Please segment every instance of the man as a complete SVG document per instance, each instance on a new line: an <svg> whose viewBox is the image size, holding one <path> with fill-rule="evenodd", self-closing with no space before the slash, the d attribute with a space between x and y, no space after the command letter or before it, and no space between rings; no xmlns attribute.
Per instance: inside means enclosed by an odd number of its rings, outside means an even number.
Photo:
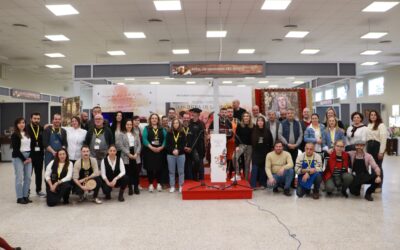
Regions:
<svg viewBox="0 0 400 250"><path fill-rule="evenodd" d="M89 129L89 117L87 112L82 112L80 116L81 118L81 128L86 130L87 132Z"/></svg>
<svg viewBox="0 0 400 250"><path fill-rule="evenodd" d="M176 115L176 111L174 107L170 107L168 110L168 126L171 127L171 123L173 119L177 118Z"/></svg>
<svg viewBox="0 0 400 250"><path fill-rule="evenodd" d="M98 167L100 165L102 160L107 154L107 150L110 145L115 143L113 134L111 130L108 126L104 126L104 120L102 114L97 114L94 118L94 127L90 129L86 135L85 141L85 145L89 145L91 158L92 157L96 158Z"/></svg>
<svg viewBox="0 0 400 250"><path fill-rule="evenodd" d="M228 106L230 107L227 107L227 115L226 124L228 128L229 126L229 130L228 132L232 135L227 142L227 156L226 154L227 160L227 168L229 180L232 176L232 174L234 170L233 165L233 154L235 150L236 146L235 144L236 130L237 126L239 123L238 119L234 118L234 111L232 106Z"/></svg>
<svg viewBox="0 0 400 250"><path fill-rule="evenodd" d="M168 131L170 127L170 122L167 116L162 116L161 119L161 126L167 130Z"/></svg>
<svg viewBox="0 0 400 250"><path fill-rule="evenodd" d="M95 120L96 115L102 115L102 111L100 106L94 106L92 110L92 118L89 122L88 128L90 129L88 131L94 128L95 126ZM110 125L109 121L108 120L103 118L103 126L105 127L109 127Z"/></svg>
<svg viewBox="0 0 400 250"><path fill-rule="evenodd" d="M307 128L311 123L310 111L308 107L304 108L302 113L303 117L303 118L300 123L301 123L301 125L303 133L304 135L304 133ZM304 151L304 147L305 145L304 141L303 141L300 147L301 150Z"/></svg>
<svg viewBox="0 0 400 250"><path fill-rule="evenodd" d="M234 100L232 103L233 108L234 112L234 118L239 119L237 120L241 121L243 113L247 111L246 110L240 107L240 101L238 100Z"/></svg>
<svg viewBox="0 0 400 250"><path fill-rule="evenodd" d="M193 136L189 126L190 122L190 115L189 113L185 113L183 114L182 115L182 131L184 132L186 144L184 148L185 154L185 179L189 180L193 179L193 170L192 168L193 164L191 154L191 149L190 147L193 143L192 136Z"/></svg>
<svg viewBox="0 0 400 250"><path fill-rule="evenodd" d="M268 120L266 124L266 128L269 129L272 135L273 139L273 145L274 145L276 141L276 139L277 141L282 133L282 128L281 124L276 118L276 112L271 110L272 111L268 111Z"/></svg>
<svg viewBox="0 0 400 250"><path fill-rule="evenodd" d="M314 143L308 142L305 146L305 152L300 154L297 158L296 163L295 171L298 176L297 196L301 198L305 193L309 194L312 186L314 186L313 195L312 194L313 199L319 199L319 190L322 179L321 173L322 171L322 163L321 156L314 152Z"/></svg>
<svg viewBox="0 0 400 250"><path fill-rule="evenodd" d="M287 115L287 111L286 109L282 109L279 113L279 121L282 122L285 120L286 120Z"/></svg>
<svg viewBox="0 0 400 250"><path fill-rule="evenodd" d="M367 142L361 141L356 141L355 146L356 150L348 152L351 160L351 168L354 179L350 187L350 193L356 196L359 196L361 187L364 184L370 184L370 187L366 191L365 195L365 199L369 201L373 201L372 193L374 193L377 187L381 181L381 171L379 167L376 163L372 156L368 153L364 151L365 146ZM371 175L369 172L370 166L372 168Z"/></svg>
<svg viewBox="0 0 400 250"><path fill-rule="evenodd" d="M273 188L273 192L278 193L278 187L284 187L284 195L291 196L290 186L292 182L294 176L293 163L291 156L287 151L283 151L283 144L279 140L275 142L274 151L267 154L266 159L266 171L268 178L268 185Z"/></svg>
<svg viewBox="0 0 400 250"><path fill-rule="evenodd" d="M289 152L290 153L292 157L292 161L295 162L297 158L298 152L298 150L302 142L303 138L303 131L302 131L300 122L294 119L294 109L290 107L287 111L287 119L282 122L282 133L280 137L280 139L283 143L285 147L285 150Z"/></svg>
<svg viewBox="0 0 400 250"><path fill-rule="evenodd" d="M264 115L260 113L260 110L258 105L254 105L252 108L252 120L253 124L257 124L256 123L258 117L263 117L266 121L267 119Z"/></svg>
<svg viewBox="0 0 400 250"><path fill-rule="evenodd" d="M61 128L61 115L59 114L54 114L53 118L52 125L47 127L44 131L43 134L43 146L45 150L45 164L46 168L47 166L54 158L58 150L62 148L67 149L68 145L67 140L67 134L65 129Z"/></svg>
<svg viewBox="0 0 400 250"><path fill-rule="evenodd" d="M191 132L192 142L188 147L186 152L191 153L193 164L192 168L193 172L193 180L198 181L204 181L204 169L203 160L205 156L205 126L203 122L198 119L202 110L198 108L192 108L190 111L192 115L192 119L189 125L189 131Z"/></svg>
<svg viewBox="0 0 400 250"><path fill-rule="evenodd" d="M32 160L32 166L35 174L35 178L36 192L39 197L43 198L47 195L42 191L43 173L44 147L43 144L43 128L40 124L40 117L41 119L40 113L32 113L30 119L30 124L28 127L28 132L31 139L31 151L30 156Z"/></svg>

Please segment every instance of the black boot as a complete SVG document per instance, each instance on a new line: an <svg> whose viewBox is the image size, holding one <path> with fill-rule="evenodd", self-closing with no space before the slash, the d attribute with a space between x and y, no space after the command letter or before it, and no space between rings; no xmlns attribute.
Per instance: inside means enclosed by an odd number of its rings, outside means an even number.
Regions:
<svg viewBox="0 0 400 250"><path fill-rule="evenodd" d="M347 194L346 190L342 190L342 192L341 192L344 197L347 198L348 198L348 194Z"/></svg>
<svg viewBox="0 0 400 250"><path fill-rule="evenodd" d="M366 193L365 195L365 199L368 201L373 201L373 199L371 195L371 193Z"/></svg>
<svg viewBox="0 0 400 250"><path fill-rule="evenodd" d="M125 201L123 196L124 190L122 189L120 189L119 193L118 200L121 202Z"/></svg>
<svg viewBox="0 0 400 250"><path fill-rule="evenodd" d="M134 188L134 192L137 196L138 194L139 196L140 192L138 185L135 185Z"/></svg>
<svg viewBox="0 0 400 250"><path fill-rule="evenodd" d="M27 204L27 201L23 198L18 198L17 201L18 204Z"/></svg>
<svg viewBox="0 0 400 250"><path fill-rule="evenodd" d="M133 195L134 191L133 193L133 189L131 185L129 185L129 189L128 194L129 196Z"/></svg>
<svg viewBox="0 0 400 250"><path fill-rule="evenodd" d="M32 200L29 199L29 197L24 197L23 199L28 203L32 203Z"/></svg>

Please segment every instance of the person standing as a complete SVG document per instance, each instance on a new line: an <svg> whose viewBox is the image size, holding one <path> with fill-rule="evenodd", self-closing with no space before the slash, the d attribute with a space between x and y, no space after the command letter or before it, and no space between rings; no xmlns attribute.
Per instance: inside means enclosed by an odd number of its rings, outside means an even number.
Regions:
<svg viewBox="0 0 400 250"><path fill-rule="evenodd" d="M300 122L302 129L304 135L306 129L310 126L311 122L310 110L307 107L303 109L302 114L303 118ZM303 141L300 147L301 150L304 151L305 143L304 141Z"/></svg>
<svg viewBox="0 0 400 250"><path fill-rule="evenodd" d="M338 123L336 119L334 117L330 117L329 119L328 117L328 126L324 129L322 137L323 139L323 149L328 155L332 153L335 149L334 146L336 141L341 140L344 144L345 136L343 130L338 127Z"/></svg>
<svg viewBox="0 0 400 250"><path fill-rule="evenodd" d="M77 160L81 158L81 147L82 147L86 137L87 131L81 128L80 125L80 118L75 116L71 118L71 127L64 127L62 128L66 130L67 134L68 150L69 160L74 164Z"/></svg>
<svg viewBox="0 0 400 250"><path fill-rule="evenodd" d="M61 115L59 114L54 114L53 118L52 125L47 127L44 131L43 134L43 145L45 149L45 166L46 166L52 161L59 150L68 148L67 134L65 129L61 128Z"/></svg>
<svg viewBox="0 0 400 250"><path fill-rule="evenodd" d="M103 127L110 127L110 124L108 120L104 118L102 114L102 110L100 106L96 106L92 108L92 118L93 119L89 120L88 126L88 130L92 130L96 125L95 119L96 115L101 115L103 118Z"/></svg>
<svg viewBox="0 0 400 250"><path fill-rule="evenodd" d="M240 101L236 99L237 100L233 100L232 105L234 113L234 118L238 119L240 121L242 120L242 116L245 111L246 113L246 110L240 107Z"/></svg>
<svg viewBox="0 0 400 250"><path fill-rule="evenodd" d="M32 160L32 164L33 170L35 174L35 178L36 192L39 197L43 198L47 195L43 192L42 193L43 173L44 168L43 165L44 157L43 134L43 128L40 124L40 120L41 116L40 113L32 113L30 119L30 123L27 127L28 132L31 140L31 144L30 155Z"/></svg>
<svg viewBox="0 0 400 250"><path fill-rule="evenodd" d="M348 127L346 134L347 140L346 147L346 151L350 151L355 150L355 142L358 141L362 141L366 142L367 138L367 132L368 130L366 126L362 123L364 118L362 114L358 112L355 112L351 114L351 119L353 123L352 125Z"/></svg>
<svg viewBox="0 0 400 250"><path fill-rule="evenodd" d="M344 130L344 125L341 120L338 119L335 109L331 107L330 107L326 110L325 117L324 126L327 127L327 123L329 118L332 117L334 117L337 121L338 126L339 128Z"/></svg>
<svg viewBox="0 0 400 250"><path fill-rule="evenodd" d="M87 131L89 130L89 117L87 112L81 112L80 116L81 122L81 128Z"/></svg>
<svg viewBox="0 0 400 250"><path fill-rule="evenodd" d="M227 152L226 156L227 160L227 164L228 178L232 178L232 174L234 170L233 157L236 146L235 147L236 132L239 121L233 116L234 112L232 107L230 106L228 107L227 108L227 118L225 123L228 128L228 132L232 135L231 138L227 139Z"/></svg>
<svg viewBox="0 0 400 250"><path fill-rule="evenodd" d="M246 181L248 181L250 166L252 155L252 139L253 125L250 113L244 112L242 116L242 119L240 123L237 127L236 133L235 144L236 146L234 156L234 162L235 168L236 180L241 180L240 170L239 165L239 158L244 154L244 176ZM235 180L234 176L231 180Z"/></svg>
<svg viewBox="0 0 400 250"><path fill-rule="evenodd" d="M267 119L261 112L260 114L260 109L258 105L254 105L252 108L252 120L253 124L256 124L258 116L259 117L263 117L265 121Z"/></svg>
<svg viewBox="0 0 400 250"><path fill-rule="evenodd" d="M274 111L268 111L268 121L266 124L266 128L269 129L272 135L273 139L273 145L275 144L276 140L280 140L279 139L282 134L282 128L281 124L276 118L276 112Z"/></svg>
<svg viewBox="0 0 400 250"><path fill-rule="evenodd" d="M204 181L204 169L203 160L205 156L205 140L206 142L205 133L205 126L203 122L199 118L200 114L202 110L198 108L191 108L190 111L192 115L192 119L189 125L189 130L192 134L192 143L187 148L186 152L191 153L191 156L193 164L192 166L193 178L194 181Z"/></svg>
<svg viewBox="0 0 400 250"><path fill-rule="evenodd" d="M121 134L125 127L125 122L124 120L122 111L117 111L112 123L111 128L112 133L115 141L115 145L117 146L117 152L118 156L121 156L121 148L119 148L119 143L117 142L119 139Z"/></svg>
<svg viewBox="0 0 400 250"><path fill-rule="evenodd" d="M306 143L310 142L315 144L315 146L313 150L313 152L320 154L322 158L322 152L323 142L322 138L324 129L325 131L324 125L319 122L319 115L315 113L311 115L311 119L312 123L310 125L306 130L304 136L304 142Z"/></svg>
<svg viewBox="0 0 400 250"><path fill-rule="evenodd" d="M378 165L381 171L381 182L375 192L381 192L382 188L383 178L384 178L382 164L386 147L387 138L388 138L387 128L383 122L381 116L376 110L372 110L369 114L369 123L367 127L367 145L366 149L368 153L372 155L375 161Z"/></svg>
<svg viewBox="0 0 400 250"><path fill-rule="evenodd" d="M192 168L193 164L190 151L190 147L189 146L193 144L192 137L192 132L191 132L189 127L190 121L190 113L186 113L182 115L182 131L185 137L185 144L184 148L185 158L185 168L184 175L185 179L189 180L193 179L193 170Z"/></svg>
<svg viewBox="0 0 400 250"><path fill-rule="evenodd" d="M15 177L15 187L17 199L17 204L27 204L32 202L29 198L29 191L31 180L32 169L31 148L31 139L26 127L25 119L21 117L16 119L14 123L14 132L11 136L12 158L12 162L14 167Z"/></svg>

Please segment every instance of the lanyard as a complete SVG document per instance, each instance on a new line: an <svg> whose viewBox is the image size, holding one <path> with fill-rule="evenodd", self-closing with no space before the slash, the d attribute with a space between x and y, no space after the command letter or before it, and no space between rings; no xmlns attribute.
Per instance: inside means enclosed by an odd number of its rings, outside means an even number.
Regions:
<svg viewBox="0 0 400 250"><path fill-rule="evenodd" d="M154 129L152 129L154 133L155 139L158 139L158 129L159 131L158 127L157 129L152 128Z"/></svg>
<svg viewBox="0 0 400 250"><path fill-rule="evenodd" d="M178 132L176 136L175 135L174 131L173 134L175 144L175 148L179 147L177 146L179 145L177 145L180 133Z"/></svg>
<svg viewBox="0 0 400 250"><path fill-rule="evenodd" d="M330 134L331 140L332 145L334 145L335 139L335 130L337 129L332 130L334 131L330 130Z"/></svg>
<svg viewBox="0 0 400 250"><path fill-rule="evenodd" d="M63 168L64 167L60 168L60 165L58 165L58 170L57 168L58 175L58 177L59 179L62 172Z"/></svg>
<svg viewBox="0 0 400 250"><path fill-rule="evenodd" d="M94 131L96 135L96 137L100 137L99 136L103 131L103 129L100 129L98 132L96 128L95 127Z"/></svg>
<svg viewBox="0 0 400 250"><path fill-rule="evenodd" d="M183 127L183 131L184 131L186 137L188 135L189 129L188 127L186 128Z"/></svg>
<svg viewBox="0 0 400 250"><path fill-rule="evenodd" d="M30 125L32 130L34 134L35 140L38 141L40 127L38 125L37 131L35 131L31 123Z"/></svg>
<svg viewBox="0 0 400 250"><path fill-rule="evenodd" d="M307 164L307 169L311 168L311 166L314 160L314 155L311 159L310 161L307 156L305 156L305 160Z"/></svg>
<svg viewBox="0 0 400 250"><path fill-rule="evenodd" d="M90 158L89 161L89 168L87 169L84 167L84 162L82 158L81 160L81 168L85 170L89 170L91 167L92 169L92 164Z"/></svg>
<svg viewBox="0 0 400 250"><path fill-rule="evenodd" d="M56 131L53 127L52 130L53 133L61 134L61 130L60 127L56 133Z"/></svg>

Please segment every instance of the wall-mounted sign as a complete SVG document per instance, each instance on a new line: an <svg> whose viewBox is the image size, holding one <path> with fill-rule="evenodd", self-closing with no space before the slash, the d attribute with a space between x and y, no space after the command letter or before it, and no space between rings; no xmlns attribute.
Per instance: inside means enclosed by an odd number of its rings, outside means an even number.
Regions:
<svg viewBox="0 0 400 250"><path fill-rule="evenodd" d="M236 63L232 62L217 62L213 63L189 62L174 62L170 64L170 75L174 77L240 77L251 76L255 77L257 76L261 77L265 76L265 62L240 62Z"/></svg>
<svg viewBox="0 0 400 250"><path fill-rule="evenodd" d="M16 89L11 89L11 96L15 98L31 100L39 101L41 100L41 96L40 93L31 91Z"/></svg>

